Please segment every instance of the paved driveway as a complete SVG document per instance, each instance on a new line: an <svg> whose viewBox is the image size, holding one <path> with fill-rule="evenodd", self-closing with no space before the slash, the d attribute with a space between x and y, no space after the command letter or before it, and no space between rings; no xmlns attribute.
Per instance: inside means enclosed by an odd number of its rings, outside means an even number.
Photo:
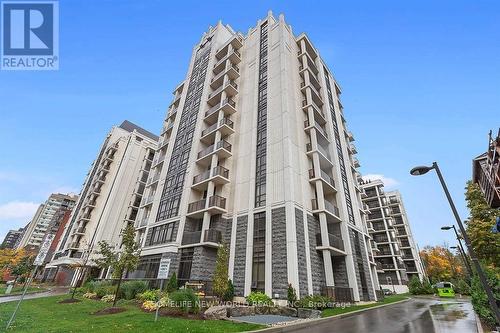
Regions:
<svg viewBox="0 0 500 333"><path fill-rule="evenodd" d="M334 318L309 325L296 330L287 330L287 332L320 333L360 333L364 332L381 333L473 333L477 332L475 317L471 304L467 301L448 301L420 299L413 299L409 301L366 311L346 317L340 318Z"/></svg>
<svg viewBox="0 0 500 333"><path fill-rule="evenodd" d="M65 294L68 292L69 288L67 287L55 287L45 292L29 294L25 295L24 299L31 299L44 297L60 295ZM14 295L16 296L12 296L0 297L0 303L2 303L19 300L20 299L20 295Z"/></svg>

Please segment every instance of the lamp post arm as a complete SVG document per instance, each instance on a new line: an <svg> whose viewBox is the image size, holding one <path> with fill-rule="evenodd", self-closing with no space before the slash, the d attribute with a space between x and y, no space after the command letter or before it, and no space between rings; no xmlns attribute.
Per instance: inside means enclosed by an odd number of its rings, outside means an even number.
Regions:
<svg viewBox="0 0 500 333"><path fill-rule="evenodd" d="M466 245L472 261L479 277L481 283L487 295L490 307L494 314L496 318L497 325L500 325L500 311L497 305L495 297L489 285L484 272L472 246L454 203L449 192L446 184L437 163L433 161L433 167L437 174L441 184L449 203L452 210L454 216L459 227Z"/></svg>

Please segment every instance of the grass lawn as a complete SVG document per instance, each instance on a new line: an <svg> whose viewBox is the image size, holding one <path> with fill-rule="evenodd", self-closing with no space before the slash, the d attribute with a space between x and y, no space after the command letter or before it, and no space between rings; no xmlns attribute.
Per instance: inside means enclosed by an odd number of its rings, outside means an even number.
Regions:
<svg viewBox="0 0 500 333"><path fill-rule="evenodd" d="M359 305L342 308L332 308L326 309L322 311L322 317L327 317L346 313L358 310L371 308L385 304L388 304L403 300L408 298L408 294L399 294L397 295L386 296L383 301L380 301L375 303L363 305Z"/></svg>
<svg viewBox="0 0 500 333"><path fill-rule="evenodd" d="M8 296L22 294L24 288L22 284L19 284L14 287L11 292ZM27 291L27 293L46 291L48 289L42 287L30 286ZM0 297L5 295L5 292L7 288L6 285L0 285Z"/></svg>
<svg viewBox="0 0 500 333"><path fill-rule="evenodd" d="M85 299L78 303L60 304L56 302L69 297L65 295L23 301L14 323L8 332L148 332L238 332L263 328L263 326L251 324L235 323L228 321L204 320L193 320L165 317L159 317L158 322L154 323L154 313L146 313L130 302L119 302L119 306L127 307L127 311L120 313L108 315L91 315L96 311L110 306L110 304L99 301ZM7 322L17 302L0 303L0 332L4 331Z"/></svg>

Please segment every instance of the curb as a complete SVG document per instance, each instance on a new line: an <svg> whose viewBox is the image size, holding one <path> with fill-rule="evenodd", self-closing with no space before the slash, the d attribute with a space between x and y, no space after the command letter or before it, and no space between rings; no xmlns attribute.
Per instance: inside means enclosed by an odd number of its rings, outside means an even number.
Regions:
<svg viewBox="0 0 500 333"><path fill-rule="evenodd" d="M475 318L477 327L477 333L483 333L484 331L482 327L482 325L480 321L480 319L476 312L474 311Z"/></svg>
<svg viewBox="0 0 500 333"><path fill-rule="evenodd" d="M375 309L377 309L397 304L409 301L411 298L406 299L390 303L363 309L356 310L354 311L336 315L322 318L308 320L299 322L299 323L267 328L251 331L246 331L256 333L256 332L275 333L279 333L292 332L298 329L309 327L311 325L336 318L343 318L358 314L358 313Z"/></svg>

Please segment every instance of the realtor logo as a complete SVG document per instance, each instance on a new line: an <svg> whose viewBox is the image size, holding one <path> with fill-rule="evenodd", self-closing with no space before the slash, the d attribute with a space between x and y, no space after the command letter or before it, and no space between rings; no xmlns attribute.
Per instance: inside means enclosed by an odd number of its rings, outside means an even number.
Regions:
<svg viewBox="0 0 500 333"><path fill-rule="evenodd" d="M2 28L1 41L1 70L57 70L59 66L58 43L58 1L1 1L1 24Z"/></svg>

